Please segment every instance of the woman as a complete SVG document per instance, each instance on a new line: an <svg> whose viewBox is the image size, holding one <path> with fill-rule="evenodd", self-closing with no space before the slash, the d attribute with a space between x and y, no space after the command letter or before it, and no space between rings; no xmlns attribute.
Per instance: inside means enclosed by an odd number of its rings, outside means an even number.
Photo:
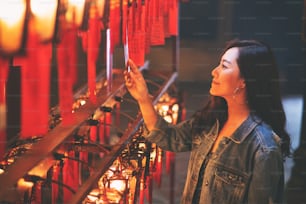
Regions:
<svg viewBox="0 0 306 204"><path fill-rule="evenodd" d="M274 57L270 48L266 45L260 42L252 40L230 41L225 50L219 64L212 72L213 79L210 90L211 98L203 109L195 113L193 117L176 125L169 124L156 114L144 79L133 62L129 59L130 72L125 72L126 86L133 97L137 100L144 119L145 125L149 132L145 137L165 150L178 152L185 151L191 151L186 181L181 203L196 203L207 204L214 203L218 204L227 203L252 203L256 204L275 203L282 203L284 183L283 172L283 158L289 155L290 138L284 128L285 124L285 115L280 98L278 72Z"/></svg>

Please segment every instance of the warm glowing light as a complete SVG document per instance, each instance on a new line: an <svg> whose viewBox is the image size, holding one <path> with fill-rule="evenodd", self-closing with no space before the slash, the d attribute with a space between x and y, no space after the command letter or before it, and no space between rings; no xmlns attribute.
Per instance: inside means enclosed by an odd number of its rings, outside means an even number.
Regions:
<svg viewBox="0 0 306 204"><path fill-rule="evenodd" d="M9 158L8 157L7 161L9 164L13 163L15 161L13 157Z"/></svg>
<svg viewBox="0 0 306 204"><path fill-rule="evenodd" d="M102 18L104 14L104 10L105 0L96 0L96 8L98 12L98 16L101 18Z"/></svg>
<svg viewBox="0 0 306 204"><path fill-rule="evenodd" d="M86 101L85 100L81 100L80 103L81 107L82 106L86 104Z"/></svg>
<svg viewBox="0 0 306 204"><path fill-rule="evenodd" d="M119 203L122 197L122 195L120 195L120 193L114 189L107 189L106 194L106 196L109 202L107 203Z"/></svg>
<svg viewBox="0 0 306 204"><path fill-rule="evenodd" d="M0 168L0 174L3 174L4 172L4 170Z"/></svg>
<svg viewBox="0 0 306 204"><path fill-rule="evenodd" d="M150 161L153 162L155 161L156 155L156 151L152 151L150 154Z"/></svg>
<svg viewBox="0 0 306 204"><path fill-rule="evenodd" d="M111 180L110 183L109 187L112 189L116 189L118 191L122 193L125 191L126 187L126 182L125 180L121 180L117 179L119 180Z"/></svg>
<svg viewBox="0 0 306 204"><path fill-rule="evenodd" d="M100 193L100 190L98 189L93 189L89 194L88 196L87 194L87 198L90 199L88 200L92 202L97 201Z"/></svg>
<svg viewBox="0 0 306 204"><path fill-rule="evenodd" d="M26 4L25 0L1 0L0 3L0 20L4 22L8 27L12 27L19 23L21 18L22 18L22 14L26 11Z"/></svg>
<svg viewBox="0 0 306 204"><path fill-rule="evenodd" d="M67 9L66 16L65 16L68 23L72 23L73 24L77 27L81 26L81 23L82 25L85 9L85 4L86 0L68 0L68 7Z"/></svg>
<svg viewBox="0 0 306 204"><path fill-rule="evenodd" d="M20 49L22 42L22 38L25 24L26 10L26 0L1 0L0 3L0 49L7 54L12 54Z"/></svg>
<svg viewBox="0 0 306 204"><path fill-rule="evenodd" d="M139 143L139 148L141 149L145 149L146 148L146 144L144 142L140 142L142 143Z"/></svg>
<svg viewBox="0 0 306 204"><path fill-rule="evenodd" d="M169 115L167 115L163 117L165 120L166 121L169 123L172 123L172 117Z"/></svg>
<svg viewBox="0 0 306 204"><path fill-rule="evenodd" d="M177 112L178 112L179 108L179 105L178 104L174 104L172 107L172 111Z"/></svg>
<svg viewBox="0 0 306 204"><path fill-rule="evenodd" d="M34 183L32 182L25 181L24 178L22 178L18 180L17 185L17 189L20 191L27 191L29 189L33 187Z"/></svg>
<svg viewBox="0 0 306 204"><path fill-rule="evenodd" d="M90 195L87 195L87 197L90 202L94 202L98 200L98 197Z"/></svg>
<svg viewBox="0 0 306 204"><path fill-rule="evenodd" d="M35 29L35 30L39 35L42 41L46 41L52 39L54 34L55 29L55 25L57 13L58 4L58 0L31 0L30 3L31 12L32 12Z"/></svg>
<svg viewBox="0 0 306 204"><path fill-rule="evenodd" d="M169 105L162 105L161 108L163 111L163 112L167 112L169 109Z"/></svg>

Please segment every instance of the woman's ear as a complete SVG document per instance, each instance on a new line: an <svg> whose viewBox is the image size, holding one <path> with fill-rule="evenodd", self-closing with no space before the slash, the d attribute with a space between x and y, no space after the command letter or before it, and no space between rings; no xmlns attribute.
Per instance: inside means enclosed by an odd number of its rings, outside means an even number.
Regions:
<svg viewBox="0 0 306 204"><path fill-rule="evenodd" d="M244 89L246 86L245 80L243 79L242 78L239 88Z"/></svg>

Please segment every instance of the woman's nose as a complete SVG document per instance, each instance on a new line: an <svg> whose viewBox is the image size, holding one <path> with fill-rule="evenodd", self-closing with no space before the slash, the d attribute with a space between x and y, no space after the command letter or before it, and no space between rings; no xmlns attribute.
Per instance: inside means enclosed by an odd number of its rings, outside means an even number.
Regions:
<svg viewBox="0 0 306 204"><path fill-rule="evenodd" d="M217 74L217 73L218 66L216 67L211 71L211 74L214 78Z"/></svg>

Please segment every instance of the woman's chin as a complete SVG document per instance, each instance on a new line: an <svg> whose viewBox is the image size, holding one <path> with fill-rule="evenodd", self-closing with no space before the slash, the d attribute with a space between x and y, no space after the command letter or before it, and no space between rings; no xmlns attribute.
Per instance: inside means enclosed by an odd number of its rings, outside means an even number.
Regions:
<svg viewBox="0 0 306 204"><path fill-rule="evenodd" d="M215 96L216 96L216 95L213 89L211 87L209 91L210 95Z"/></svg>

